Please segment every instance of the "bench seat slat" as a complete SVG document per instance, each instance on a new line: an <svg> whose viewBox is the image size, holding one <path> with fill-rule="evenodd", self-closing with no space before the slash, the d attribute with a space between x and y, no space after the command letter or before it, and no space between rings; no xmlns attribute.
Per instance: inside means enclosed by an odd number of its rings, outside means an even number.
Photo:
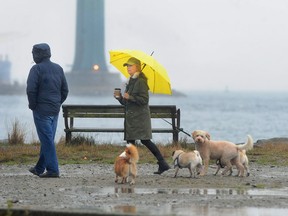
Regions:
<svg viewBox="0 0 288 216"><path fill-rule="evenodd" d="M75 113L67 115L67 117L80 118L124 118L125 116L125 114L123 113L90 113ZM151 118L175 118L177 117L173 114L169 113L151 113Z"/></svg>
<svg viewBox="0 0 288 216"><path fill-rule="evenodd" d="M74 113L70 114L66 117L81 118L124 118L124 113L119 113L121 114L115 113L104 113L106 114L102 113Z"/></svg>
<svg viewBox="0 0 288 216"><path fill-rule="evenodd" d="M71 128L69 129L64 129L65 132L124 132L124 128Z"/></svg>
<svg viewBox="0 0 288 216"><path fill-rule="evenodd" d="M65 132L124 132L124 129L122 128L72 128L68 129L64 129ZM152 128L152 132L157 133L170 133L174 131L176 131L170 128Z"/></svg>

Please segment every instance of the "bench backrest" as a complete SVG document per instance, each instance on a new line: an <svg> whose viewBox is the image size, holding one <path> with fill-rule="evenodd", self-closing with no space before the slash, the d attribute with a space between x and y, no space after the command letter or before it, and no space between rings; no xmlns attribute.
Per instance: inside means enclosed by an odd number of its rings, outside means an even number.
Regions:
<svg viewBox="0 0 288 216"><path fill-rule="evenodd" d="M69 117L76 118L124 118L125 112L125 107L120 105L62 105L63 113L63 117L65 118ZM177 118L177 110L175 105L150 105L150 108L151 118Z"/></svg>

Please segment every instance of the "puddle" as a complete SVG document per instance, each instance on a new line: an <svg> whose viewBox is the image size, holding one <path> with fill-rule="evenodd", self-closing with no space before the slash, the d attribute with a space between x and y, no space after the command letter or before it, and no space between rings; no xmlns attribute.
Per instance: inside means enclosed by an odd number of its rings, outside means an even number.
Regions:
<svg viewBox="0 0 288 216"><path fill-rule="evenodd" d="M188 216L219 216L217 215L226 216L238 216L242 215L249 216L268 216L275 215L273 216L282 215L287 215L288 209L263 208L254 207L230 208L219 208L209 207L209 205L205 206L201 206L191 205L191 207L180 208L178 207L174 207L170 205L158 207L141 208L127 205L121 206L115 206L111 213L125 213L129 214L148 215L159 215Z"/></svg>
<svg viewBox="0 0 288 216"><path fill-rule="evenodd" d="M171 215L176 216L218 216L238 216L242 215L249 216L270 216L287 215L288 209L282 208L245 207L233 208L220 207L222 208L210 207L209 205L203 206L199 206L191 204L191 206L187 207L181 207L174 205L167 205L161 206L150 206L142 207L144 206L124 205L116 205L113 207L107 207L109 208L103 206L103 210L108 213L115 213L120 215L125 214L134 215L132 214L141 215L155 215L159 216L163 215L167 216Z"/></svg>
<svg viewBox="0 0 288 216"><path fill-rule="evenodd" d="M114 205L102 206L101 209L108 213L112 213L146 215L177 215L214 216L220 215L223 216L236 216L240 215L251 216L259 215L263 216L278 215L287 215L288 209L282 208L247 207L232 208L226 207L217 208L209 206L209 204L203 206L196 205L192 203L188 206L180 207L179 203L171 203L163 205L156 206L134 205ZM165 194L173 196L173 194L187 194L205 196L213 195L218 196L224 195L235 196L239 195L252 196L280 196L285 199L288 198L288 188L274 189L200 189L182 188L178 189L164 188L160 189L142 188L138 188L126 186L107 187L103 188L95 187L82 187L80 186L76 188L61 188L62 191L71 192L71 195L75 193L83 196L98 197L116 196L121 196L121 194L136 194L140 195L151 194Z"/></svg>
<svg viewBox="0 0 288 216"><path fill-rule="evenodd" d="M89 187L82 187L74 188L75 192L78 193L84 192L93 195L102 196L100 195L106 196L110 194L117 194L121 193L134 194L187 194L208 195L242 195L265 196L283 196L288 197L288 188L274 189L201 189L197 188L193 189L189 188L172 189L168 188L161 189L141 188L137 188L126 186L118 187L107 187L103 188ZM68 190L74 190L72 189L65 189ZM62 188L61 190L66 190Z"/></svg>

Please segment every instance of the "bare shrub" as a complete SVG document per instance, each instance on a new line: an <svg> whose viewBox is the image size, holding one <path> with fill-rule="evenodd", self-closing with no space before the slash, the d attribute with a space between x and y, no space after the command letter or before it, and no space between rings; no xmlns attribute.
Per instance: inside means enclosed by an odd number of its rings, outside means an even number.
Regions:
<svg viewBox="0 0 288 216"><path fill-rule="evenodd" d="M14 123L13 121L12 124L12 128L10 132L8 132L8 144L11 145L24 144L25 142L25 132L24 128L20 123L18 119L15 119Z"/></svg>
<svg viewBox="0 0 288 216"><path fill-rule="evenodd" d="M175 143L171 143L173 144L171 145L177 149L185 149L194 150L195 148L195 147L194 143L192 143L188 142L188 138L186 137L182 138L179 138L181 139L177 142Z"/></svg>
<svg viewBox="0 0 288 216"><path fill-rule="evenodd" d="M89 137L82 134L77 134L76 136L72 137L72 139L70 143L68 144L73 145L88 145L92 146L90 145L95 145L95 141L93 137Z"/></svg>

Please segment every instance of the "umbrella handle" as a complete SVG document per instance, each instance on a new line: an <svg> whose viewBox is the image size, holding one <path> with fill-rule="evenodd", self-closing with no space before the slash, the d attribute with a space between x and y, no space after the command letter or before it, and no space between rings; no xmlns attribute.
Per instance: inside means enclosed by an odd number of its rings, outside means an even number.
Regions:
<svg viewBox="0 0 288 216"><path fill-rule="evenodd" d="M140 70L143 71L146 66L146 63L144 63L143 68ZM151 57L154 53L154 52L153 50L150 55Z"/></svg>

